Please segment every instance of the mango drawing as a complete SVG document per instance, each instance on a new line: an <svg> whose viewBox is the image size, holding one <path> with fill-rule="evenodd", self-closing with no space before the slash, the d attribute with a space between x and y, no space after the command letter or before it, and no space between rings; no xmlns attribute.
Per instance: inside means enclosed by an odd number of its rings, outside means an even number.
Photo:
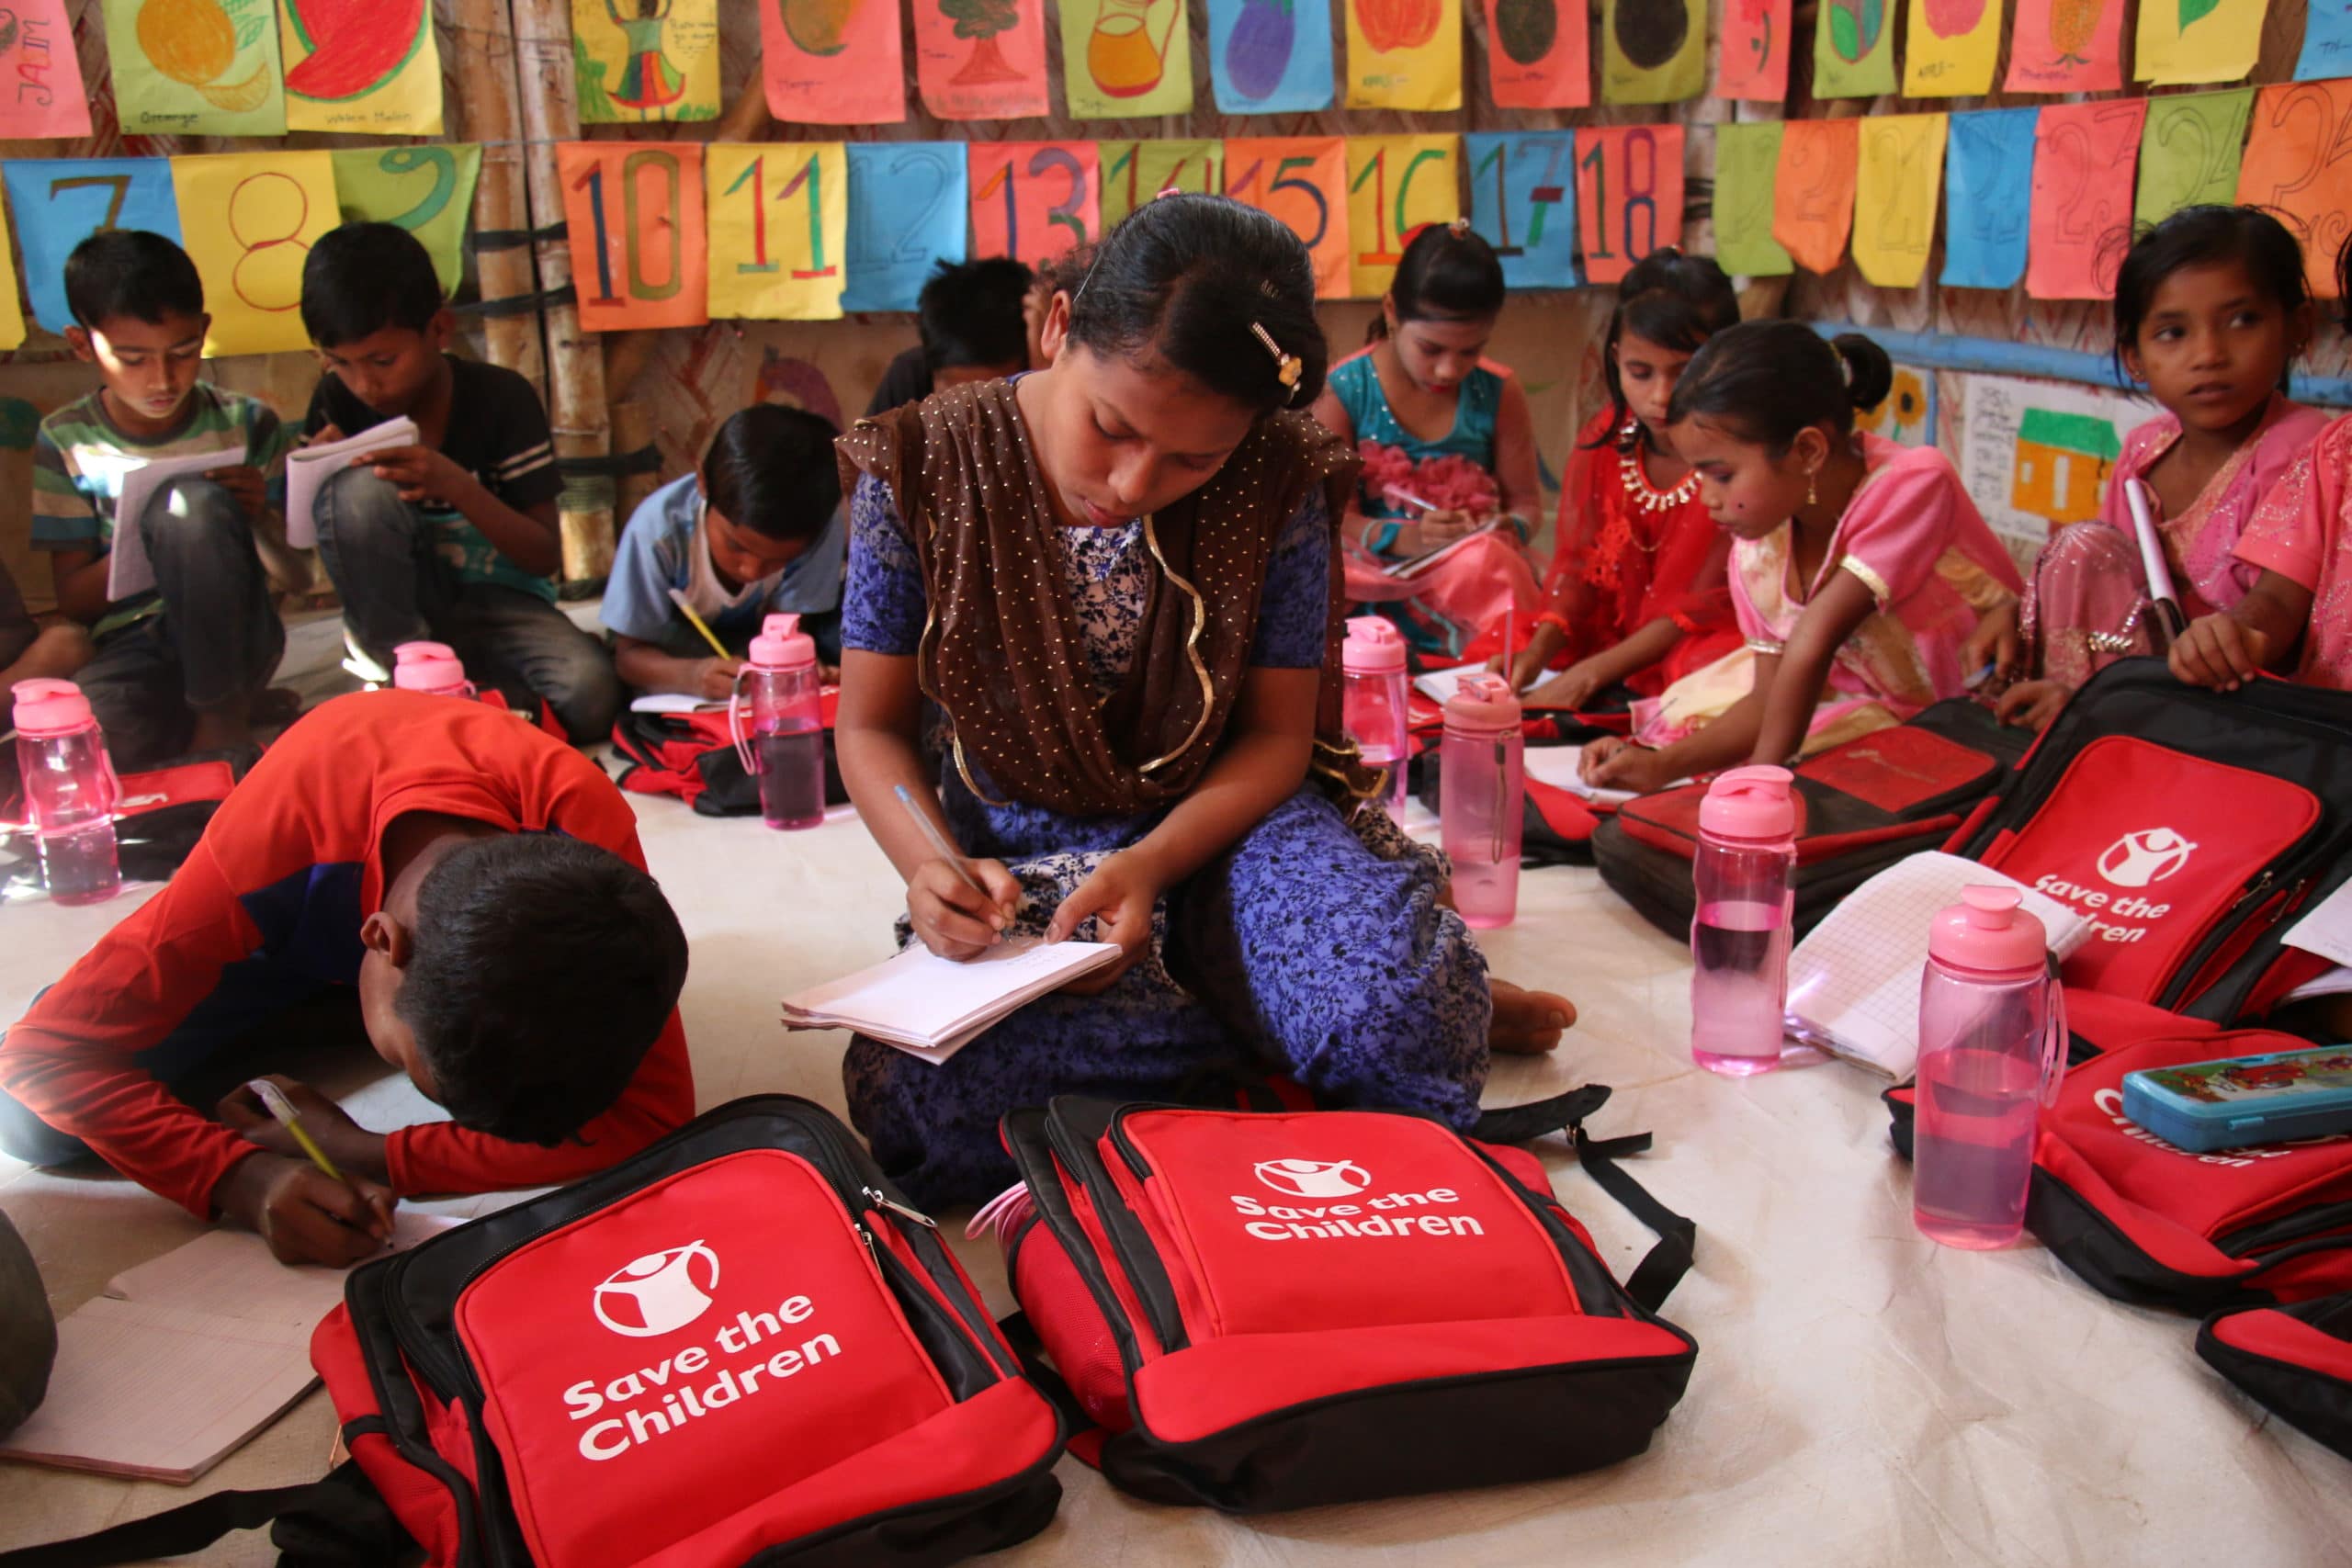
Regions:
<svg viewBox="0 0 2352 1568"><path fill-rule="evenodd" d="M287 91L313 101L336 102L360 97L381 87L415 55L430 20L425 0L285 0L288 16L307 56L286 73Z"/></svg>
<svg viewBox="0 0 2352 1568"><path fill-rule="evenodd" d="M780 0L781 16L787 35L797 47L814 57L838 54L846 47L848 28L857 14L861 0Z"/></svg>

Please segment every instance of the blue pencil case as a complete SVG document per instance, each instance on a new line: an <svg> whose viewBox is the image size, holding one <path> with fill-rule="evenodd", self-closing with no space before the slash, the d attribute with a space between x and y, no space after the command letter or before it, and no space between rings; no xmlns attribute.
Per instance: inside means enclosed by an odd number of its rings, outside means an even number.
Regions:
<svg viewBox="0 0 2352 1568"><path fill-rule="evenodd" d="M2352 1044L2221 1059L2129 1073L2123 1078L2122 1112L2128 1120L2181 1148L2198 1152L2352 1133Z"/></svg>

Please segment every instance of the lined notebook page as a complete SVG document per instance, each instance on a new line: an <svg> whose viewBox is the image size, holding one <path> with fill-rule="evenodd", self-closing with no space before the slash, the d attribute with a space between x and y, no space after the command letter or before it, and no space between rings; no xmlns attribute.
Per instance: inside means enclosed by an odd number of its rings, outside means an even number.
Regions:
<svg viewBox="0 0 2352 1568"><path fill-rule="evenodd" d="M288 542L296 547L310 548L317 544L315 506L320 490L332 478L350 466L351 457L392 447L416 445L420 439L418 428L408 416L400 416L334 443L319 444L289 453L287 464L287 495L284 512Z"/></svg>
<svg viewBox="0 0 2352 1568"><path fill-rule="evenodd" d="M1978 863L1932 851L1907 857L1872 878L1847 897L1798 944L1790 960L1788 1009L1793 1034L1899 1079L1915 1066L1920 986L1932 917L1957 902L1965 886L2005 885L2019 888L2026 909L2040 918L2059 956L2068 955L2089 935L2089 925L2067 907Z"/></svg>
<svg viewBox="0 0 2352 1568"><path fill-rule="evenodd" d="M318 1266L279 1265L260 1235L248 1232L215 1228L168 1254L124 1271L108 1282L104 1294L117 1300L164 1304L232 1319L289 1323L309 1330L341 1303L347 1271ZM396 1210L391 1250L402 1250L461 1222L401 1207Z"/></svg>
<svg viewBox="0 0 2352 1568"><path fill-rule="evenodd" d="M1114 944L1066 942L1049 945L1035 936L1012 939L974 959L959 963L933 954L918 942L881 964L786 998L783 1009L787 1028L852 1028L933 1062L942 1061L985 1029L1027 1003L1094 969L1115 961L1120 951Z"/></svg>

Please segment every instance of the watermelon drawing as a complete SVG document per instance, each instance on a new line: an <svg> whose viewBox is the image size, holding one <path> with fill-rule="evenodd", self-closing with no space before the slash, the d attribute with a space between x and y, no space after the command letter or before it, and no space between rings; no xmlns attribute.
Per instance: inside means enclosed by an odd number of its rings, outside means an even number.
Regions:
<svg viewBox="0 0 2352 1568"><path fill-rule="evenodd" d="M379 89L403 67L417 51L432 20L427 0L286 0L287 12L308 55L284 73L287 92L317 102L348 101Z"/></svg>

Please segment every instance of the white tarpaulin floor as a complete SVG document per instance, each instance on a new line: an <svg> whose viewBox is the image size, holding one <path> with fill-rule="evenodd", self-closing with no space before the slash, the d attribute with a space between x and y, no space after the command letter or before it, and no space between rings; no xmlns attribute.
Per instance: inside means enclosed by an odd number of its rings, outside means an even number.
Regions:
<svg viewBox="0 0 2352 1568"><path fill-rule="evenodd" d="M1525 880L1519 922L1485 943L1498 974L1570 994L1583 1017L1555 1058L1499 1064L1488 1102L1529 1100L1587 1080L1616 1086L1596 1134L1653 1131L1657 1147L1630 1168L1700 1228L1698 1265L1666 1308L1702 1347L1688 1395L1642 1458L1572 1480L1247 1519L1135 1503L1067 1459L1060 1516L1040 1538L997 1560L1011 1565L1713 1563L1773 1564L2352 1563L2352 1474L2343 1461L2263 1415L2193 1358L2191 1320L2108 1303L2033 1245L1985 1256L1939 1249L1911 1229L1907 1168L1890 1153L1878 1080L1838 1064L1734 1083L1693 1067L1687 1054L1687 958L1581 870L1546 870ZM697 818L674 801L636 801L645 848L694 944L684 1006L702 1107L762 1090L797 1092L841 1111L841 1034L785 1034L775 1022L780 996L887 955L898 883L854 819L794 834ZM62 1317L123 1269L181 1246L198 1227L174 1205L116 1178L39 1174L0 1158L0 1205L27 1238ZM322 1473L335 1424L316 1393L189 1490L0 1464L0 1549L80 1532L161 1510L211 1488L279 1486ZM0 1019L7 1019L147 891L93 908L58 909L39 902L0 908ZM1585 1178L1556 1139L1543 1146L1560 1190L1622 1275L1650 1236ZM334 1082L363 1122L387 1127L426 1111L403 1080ZM323 691L333 631L318 620L298 628L288 663ZM994 1249L957 1242L997 1310L1010 1309ZM247 1534L187 1562L247 1564L275 1560L266 1540Z"/></svg>

